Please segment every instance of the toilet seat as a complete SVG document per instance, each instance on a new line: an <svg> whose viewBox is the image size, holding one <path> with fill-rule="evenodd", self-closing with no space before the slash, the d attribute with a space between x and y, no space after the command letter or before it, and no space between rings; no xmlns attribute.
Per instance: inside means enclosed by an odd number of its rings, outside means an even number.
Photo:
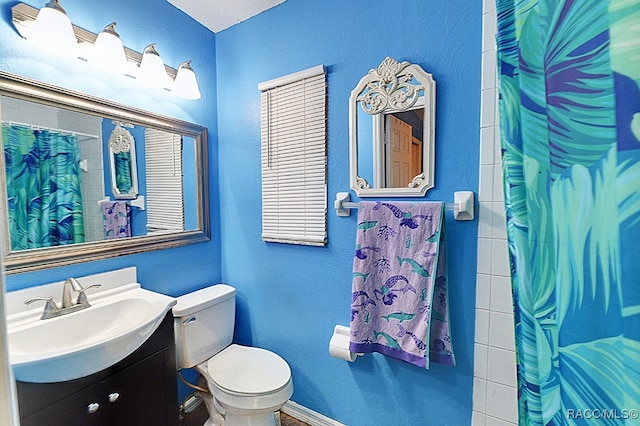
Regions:
<svg viewBox="0 0 640 426"><path fill-rule="evenodd" d="M205 367L209 387L216 399L225 409L237 412L248 410L258 410L271 411L276 410L291 397L293 390L290 367L279 355L264 349L232 344L207 361Z"/></svg>
<svg viewBox="0 0 640 426"><path fill-rule="evenodd" d="M291 372L287 363L279 355L264 349L232 344L209 360L207 364L207 371L212 381L220 388L235 394L254 395L262 395L276 392L286 386L291 377Z"/></svg>

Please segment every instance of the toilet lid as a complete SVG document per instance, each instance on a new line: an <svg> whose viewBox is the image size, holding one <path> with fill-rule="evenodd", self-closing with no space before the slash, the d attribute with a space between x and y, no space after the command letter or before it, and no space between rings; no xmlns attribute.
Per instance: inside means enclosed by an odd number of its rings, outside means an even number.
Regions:
<svg viewBox="0 0 640 426"><path fill-rule="evenodd" d="M242 346L233 344L211 358L207 365L207 370L211 379L220 387L235 393L254 394L262 394L274 392L287 385L291 377L290 369L286 361L276 354L264 349Z"/></svg>

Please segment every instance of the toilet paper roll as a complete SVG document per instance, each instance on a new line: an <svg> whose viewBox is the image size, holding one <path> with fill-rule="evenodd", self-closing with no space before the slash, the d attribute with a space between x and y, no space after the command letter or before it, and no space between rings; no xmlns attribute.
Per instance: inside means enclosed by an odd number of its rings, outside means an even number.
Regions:
<svg viewBox="0 0 640 426"><path fill-rule="evenodd" d="M359 354L349 351L350 334L349 327L338 325L336 325L332 336L329 343L329 352L332 357L349 361L349 362L353 362Z"/></svg>

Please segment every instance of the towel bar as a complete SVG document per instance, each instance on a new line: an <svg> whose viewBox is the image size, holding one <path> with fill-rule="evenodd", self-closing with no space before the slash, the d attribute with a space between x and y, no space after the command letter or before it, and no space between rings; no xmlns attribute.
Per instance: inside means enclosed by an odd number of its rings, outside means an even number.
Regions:
<svg viewBox="0 0 640 426"><path fill-rule="evenodd" d="M456 191L454 194L454 203L445 203L445 209L454 212L454 218L457 220L462 220L466 221L473 220L475 216L474 211L474 193L471 191ZM350 210L358 208L359 203L350 201L350 192L337 192L334 207L336 210L336 214L341 217L346 217L350 216Z"/></svg>
<svg viewBox="0 0 640 426"><path fill-rule="evenodd" d="M130 206L135 207L136 207L141 210L145 210L145 205L144 196L140 195L134 199L130 200L126 200L126 201ZM110 197L106 197L98 201L98 205L102 205L103 202L111 202Z"/></svg>

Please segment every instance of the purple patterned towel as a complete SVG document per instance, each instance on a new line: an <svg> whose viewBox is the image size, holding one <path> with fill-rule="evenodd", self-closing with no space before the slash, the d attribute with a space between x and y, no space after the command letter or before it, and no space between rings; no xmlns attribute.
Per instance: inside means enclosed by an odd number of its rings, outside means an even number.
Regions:
<svg viewBox="0 0 640 426"><path fill-rule="evenodd" d="M126 201L117 201L113 202L107 201L101 203L103 213L104 235L106 240L111 239L123 238L132 236L131 232L130 217L130 208Z"/></svg>
<svg viewBox="0 0 640 426"><path fill-rule="evenodd" d="M456 365L450 336L447 287L444 224L444 205L440 202L360 202L358 212L358 224L355 255L353 266L350 351L361 353L378 352L428 369L429 361L450 365Z"/></svg>

